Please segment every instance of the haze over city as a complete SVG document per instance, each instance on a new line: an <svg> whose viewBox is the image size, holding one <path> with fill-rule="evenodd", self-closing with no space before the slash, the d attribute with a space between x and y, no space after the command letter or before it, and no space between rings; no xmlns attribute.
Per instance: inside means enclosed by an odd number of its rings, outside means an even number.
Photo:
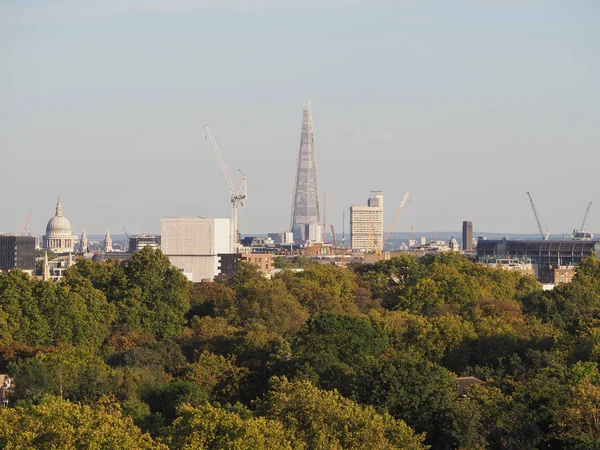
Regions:
<svg viewBox="0 0 600 450"><path fill-rule="evenodd" d="M526 194L530 190L548 230L556 234L577 228L589 201L596 201L600 104L600 5L593 1L471 2L431 2L351 1L292 2L142 1L69 2L52 0L31 5L0 1L0 116L3 156L0 172L3 194L0 232L20 231L29 211L33 212L29 228L32 234L42 234L59 197L75 232L121 231L123 223L131 233L158 232L162 216L230 217L229 192L204 131L206 123L248 178L249 196L246 208L240 209L240 232L257 233L289 228L303 102L311 98L320 192L327 191L327 221L342 230L342 211L354 204L364 204L371 190L382 190L386 197L386 228L406 190L412 190L412 202L403 212L395 231L459 230L462 220L472 220L477 230L513 233L536 233L536 226ZM600 205L589 212L589 230L600 231Z"/></svg>

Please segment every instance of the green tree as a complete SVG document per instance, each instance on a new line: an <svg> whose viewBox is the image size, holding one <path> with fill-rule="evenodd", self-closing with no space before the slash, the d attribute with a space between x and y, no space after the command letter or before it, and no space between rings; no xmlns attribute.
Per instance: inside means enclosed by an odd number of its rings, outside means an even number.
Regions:
<svg viewBox="0 0 600 450"><path fill-rule="evenodd" d="M260 417L256 418L252 417L244 418L235 412L229 412L206 404L194 407L184 403L178 410L179 416L168 430L164 440L173 449L206 450L210 449L251 450L267 450L278 449L285 450L299 447L292 446L288 434L280 422Z"/></svg>
<svg viewBox="0 0 600 450"><path fill-rule="evenodd" d="M159 340L170 339L178 335L181 331L185 322L185 314L189 309L189 282L179 270L171 265L167 257L158 250L154 251L150 247L146 247L139 252L136 252L130 260L117 266L107 289L107 297L117 308L117 324L131 329L135 329L152 334Z"/></svg>
<svg viewBox="0 0 600 450"><path fill-rule="evenodd" d="M3 334L8 335L12 340L29 345L44 345L51 342L51 329L45 317L40 310L38 299L34 296L34 281L26 274L18 269L0 273L0 308L1 314L6 324Z"/></svg>
<svg viewBox="0 0 600 450"><path fill-rule="evenodd" d="M99 290L94 288L89 280L74 272L68 271L60 283L37 283L35 288L36 296L39 300L40 310L50 325L52 332L52 342L62 342L77 346L87 346L91 348L99 348L110 332L111 327L115 318L115 307L108 303L104 294Z"/></svg>
<svg viewBox="0 0 600 450"><path fill-rule="evenodd" d="M303 445L302 447L318 450L343 449L424 449L423 435L415 435L414 431L401 420L396 420L386 413L380 414L371 406L363 407L343 397L336 391L327 391L319 390L307 381L291 383L285 378L275 378L271 382L272 389L260 403L257 412L268 419L280 421L293 436L293 441Z"/></svg>
<svg viewBox="0 0 600 450"><path fill-rule="evenodd" d="M239 390L240 385L242 378L247 374L248 369L236 366L234 357L225 357L221 355L216 355L205 350L198 357L197 361L191 364L183 379L191 382L209 395L211 399L220 401L227 400Z"/></svg>
<svg viewBox="0 0 600 450"><path fill-rule="evenodd" d="M45 397L39 404L0 409L0 447L7 450L52 448L59 449L97 449L104 448L130 450L167 450L166 446L152 440L150 436L141 432L133 423L131 419L123 416L113 400L105 398L90 406L76 404L54 397Z"/></svg>
<svg viewBox="0 0 600 450"><path fill-rule="evenodd" d="M191 285L190 292L190 310L187 317L192 317L195 315L205 316L210 315L214 315L215 305L233 304L235 295L235 291L223 283L217 282L202 282Z"/></svg>
<svg viewBox="0 0 600 450"><path fill-rule="evenodd" d="M283 281L266 279L260 275L253 275L250 269L243 268L235 273L233 284L236 294L235 299L215 305L215 313L219 316L226 318L229 323L242 327L255 322L263 324L273 331L280 334L292 333L299 330L307 320L308 314L295 297L289 293ZM241 282L240 278L250 273L250 278Z"/></svg>
<svg viewBox="0 0 600 450"><path fill-rule="evenodd" d="M328 265L319 264L306 267L302 272L296 273L285 271L279 276L285 283L288 289L311 314L327 311L341 314L354 315L358 314L358 308L355 301L358 286L355 280L355 275L346 269Z"/></svg>
<svg viewBox="0 0 600 450"><path fill-rule="evenodd" d="M558 420L557 429L554 435L556 439L562 441L568 448L579 449L586 449L595 450L600 449L600 386L586 378L577 385L573 387L570 401L558 413Z"/></svg>
<svg viewBox="0 0 600 450"><path fill-rule="evenodd" d="M366 360L370 356L380 356L388 346L388 339L382 331L376 328L365 318L344 316L326 312L314 315L309 322L307 330L299 333L292 345L293 360L289 363L297 369L298 375L312 378L325 388L337 388L341 390L347 381Z"/></svg>
<svg viewBox="0 0 600 450"><path fill-rule="evenodd" d="M9 365L8 371L17 381L15 391L16 399L38 398L50 394L76 401L78 400L99 398L107 390L110 373L110 369L101 358L85 347L77 348L62 344L52 351L39 353L33 358L16 360Z"/></svg>
<svg viewBox="0 0 600 450"><path fill-rule="evenodd" d="M352 398L362 404L370 404L388 411L393 417L403 420L418 432L424 432L428 435L426 442L437 448L444 448L449 439L450 431L453 427L452 403L456 401L458 393L456 378L444 368L438 365L417 357L400 354L392 358L369 358L346 389L352 391Z"/></svg>

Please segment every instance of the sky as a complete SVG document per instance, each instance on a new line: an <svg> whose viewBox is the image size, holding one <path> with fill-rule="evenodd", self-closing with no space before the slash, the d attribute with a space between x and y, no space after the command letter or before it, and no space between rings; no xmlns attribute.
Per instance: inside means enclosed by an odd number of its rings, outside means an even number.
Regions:
<svg viewBox="0 0 600 450"><path fill-rule="evenodd" d="M326 221L342 231L343 214L352 204L365 205L372 189L384 191L387 229L406 190L413 195L401 214L394 231L459 231L463 220L472 220L475 232L533 233L538 230L525 192L531 192L543 222L552 233L568 232L579 226L588 203L594 201L588 219L589 231L600 231L600 187L597 176L600 159L600 7L599 1L532 1L240 0L29 0L0 0L0 232L19 232L32 211L29 232L41 235L54 212L58 195L75 232L121 234L124 224L130 234L160 232L160 217L229 217L229 191L204 130L206 124L248 178L248 204L239 212L240 231L245 234L283 231L289 227L304 100L311 98L320 191L326 191ZM240 179L234 165L228 161L234 183Z"/></svg>

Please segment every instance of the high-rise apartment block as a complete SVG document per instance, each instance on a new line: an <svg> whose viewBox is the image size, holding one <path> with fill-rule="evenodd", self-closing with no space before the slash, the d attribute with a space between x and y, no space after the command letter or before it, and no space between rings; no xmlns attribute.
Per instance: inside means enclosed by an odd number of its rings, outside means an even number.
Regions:
<svg viewBox="0 0 600 450"><path fill-rule="evenodd" d="M380 191L372 191L371 199L369 198L367 206L350 206L350 213L351 249L354 251L372 252L378 250L383 250L383 193Z"/></svg>
<svg viewBox="0 0 600 450"><path fill-rule="evenodd" d="M314 148L314 138L311 105L307 100L304 107L299 154L297 168L291 222L291 228L295 242L303 242L309 240L320 242L322 239L320 229L319 192L317 178L316 158ZM307 235L312 232L312 236Z"/></svg>
<svg viewBox="0 0 600 450"><path fill-rule="evenodd" d="M222 253L231 253L230 242L230 229L231 223L230 219L220 218L161 218L161 249L173 265L178 268L193 282L199 282L205 280L212 280L218 273L219 262L217 254Z"/></svg>
<svg viewBox="0 0 600 450"><path fill-rule="evenodd" d="M473 227L471 221L463 221L462 232L462 251L473 251Z"/></svg>

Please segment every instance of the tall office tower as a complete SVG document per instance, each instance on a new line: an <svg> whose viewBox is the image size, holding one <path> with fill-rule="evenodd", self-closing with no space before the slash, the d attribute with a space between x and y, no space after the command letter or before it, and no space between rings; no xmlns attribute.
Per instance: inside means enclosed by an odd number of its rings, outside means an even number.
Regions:
<svg viewBox="0 0 600 450"><path fill-rule="evenodd" d="M462 251L473 251L473 229L471 221L463 221L462 234Z"/></svg>
<svg viewBox="0 0 600 450"><path fill-rule="evenodd" d="M380 191L372 191L371 199L369 198L367 206L350 206L350 213L351 249L357 251L371 252L377 249L383 250L383 193Z"/></svg>
<svg viewBox="0 0 600 450"><path fill-rule="evenodd" d="M314 148L314 140L311 104L308 100L304 106L300 145L295 183L291 222L291 228L295 242L310 240L321 241L320 225L319 194L317 178L316 158Z"/></svg>

